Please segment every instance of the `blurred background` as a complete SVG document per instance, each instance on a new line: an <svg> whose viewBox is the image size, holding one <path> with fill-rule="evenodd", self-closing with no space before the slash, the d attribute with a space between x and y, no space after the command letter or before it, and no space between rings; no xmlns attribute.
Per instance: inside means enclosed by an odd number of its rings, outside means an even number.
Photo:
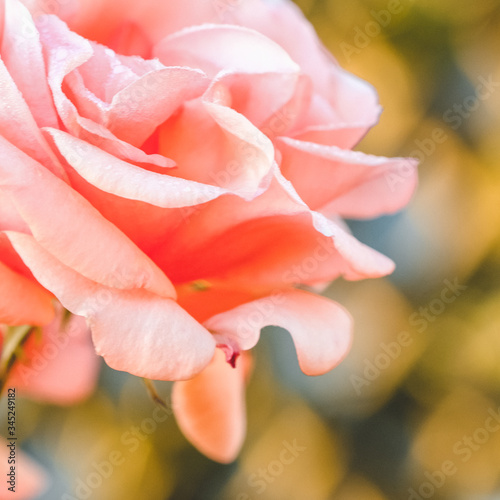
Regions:
<svg viewBox="0 0 500 500"><path fill-rule="evenodd" d="M500 0L296 0L324 42L343 67L375 85L384 109L380 122L357 148L363 151L384 156L414 156L420 159L420 188L405 212L375 221L348 222L358 238L396 260L397 270L390 278L354 283L336 281L324 293L346 306L355 319L354 346L348 358L328 375L311 379L300 373L292 342L285 332L267 330L257 348L255 370L248 389L248 436L239 460L231 465L219 465L200 455L181 435L171 414L152 421L154 407L140 379L102 367L99 389L88 401L68 409L18 400L23 449L43 465L52 477L52 484L41 500L88 498L95 500L121 499L156 500L394 500L407 499L500 500L500 146ZM75 491L115 451L126 459L94 489ZM168 401L170 384L158 384L158 390ZM133 433L139 426L143 431L140 438Z"/></svg>

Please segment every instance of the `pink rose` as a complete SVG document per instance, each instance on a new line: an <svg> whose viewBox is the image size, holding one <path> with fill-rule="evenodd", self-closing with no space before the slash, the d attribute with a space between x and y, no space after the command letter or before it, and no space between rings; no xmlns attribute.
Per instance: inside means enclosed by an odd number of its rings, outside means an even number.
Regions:
<svg viewBox="0 0 500 500"><path fill-rule="evenodd" d="M341 217L368 218L395 212L408 202L417 182L413 160L374 157L350 150L376 122L380 111L374 89L346 72L327 54L311 28L294 5L286 1L242 0L201 0L153 2L60 0L54 16L53 2L25 0L32 14L17 0L6 0L0 66L0 232L0 271L10 285L1 285L0 322L47 324L51 315L50 293L70 312L88 319L96 349L111 367L147 378L178 381L173 394L175 415L186 436L209 457L226 462L235 458L244 437L244 380L248 373L248 355L237 357L257 344L261 327L274 324L288 329L295 344L302 371L313 376L328 371L342 360L350 346L351 321L347 311L332 301L295 288L297 284L315 286L342 276L351 280L387 275L394 269L392 261L354 239Z"/></svg>

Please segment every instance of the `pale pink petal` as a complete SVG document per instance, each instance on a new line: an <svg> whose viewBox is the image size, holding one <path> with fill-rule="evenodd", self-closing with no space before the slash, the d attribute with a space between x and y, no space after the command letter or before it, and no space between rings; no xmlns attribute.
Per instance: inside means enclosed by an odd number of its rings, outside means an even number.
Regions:
<svg viewBox="0 0 500 500"><path fill-rule="evenodd" d="M212 336L174 301L142 290L121 290L109 288L91 281L65 266L45 250L30 236L17 233L7 233L13 246L39 282L54 294L67 310L88 319L92 332L92 336L96 350L112 368L128 372L138 376L161 380L182 380L190 378L204 368L213 357L215 342Z"/></svg>
<svg viewBox="0 0 500 500"><path fill-rule="evenodd" d="M11 485L6 482L8 479L7 475L11 466L8 462L10 451L9 445L12 443L7 439L0 437L0 471L3 481L0 499L5 500L11 499L18 500L34 500L44 493L48 486L49 480L48 476L45 470L21 450L18 442L16 440L16 478L15 493L6 489Z"/></svg>
<svg viewBox="0 0 500 500"><path fill-rule="evenodd" d="M47 168L60 177L64 177L64 171L43 137L23 96L16 86L2 60L0 58L0 80L2 84L0 95L0 132L1 136L7 139L28 155L40 162Z"/></svg>
<svg viewBox="0 0 500 500"><path fill-rule="evenodd" d="M331 125L328 124L324 125L315 125L307 126L301 130L293 131L290 136L301 141L314 143L331 146L336 146L343 149L350 149L355 146L364 135L368 129L373 124L335 124Z"/></svg>
<svg viewBox="0 0 500 500"><path fill-rule="evenodd" d="M211 318L204 323L207 328L214 333L218 343L226 345L236 353L252 348L258 341L261 329L270 325L282 327L289 331L296 347L299 364L303 372L308 375L321 375L332 369L342 361L350 349L352 332L352 320L349 314L338 304L328 299L307 292L296 290L279 291L272 295L240 306Z"/></svg>
<svg viewBox="0 0 500 500"><path fill-rule="evenodd" d="M78 71L82 78L84 85L92 94L98 98L99 102L105 105L110 103L115 95L147 74L165 69L165 68L157 59L145 60L139 57L131 57L120 55L113 51L109 47L92 42L90 42L92 50L92 56L88 60L78 67Z"/></svg>
<svg viewBox="0 0 500 500"><path fill-rule="evenodd" d="M120 159L137 164L144 168L154 171L164 170L166 168L171 167L175 164L171 160L159 154L148 154L141 149L137 148L126 142L119 139L103 126L83 117L77 117L77 131L74 135L91 144L96 146Z"/></svg>
<svg viewBox="0 0 500 500"><path fill-rule="evenodd" d="M309 80L301 74L291 72L281 73L277 72L259 73L246 73L222 72L215 78L205 96L205 100L230 107L247 118L268 137L272 138L284 134L293 127L303 111L307 109L310 97L310 89Z"/></svg>
<svg viewBox="0 0 500 500"><path fill-rule="evenodd" d="M26 233L30 233L29 228L18 212L10 197L0 189L0 231L7 230L12 230Z"/></svg>
<svg viewBox="0 0 500 500"><path fill-rule="evenodd" d="M216 186L202 184L165 174L161 174L149 171L118 159L106 152L66 133L55 129L46 129L61 154L80 176L92 185L107 193L111 193L124 198L146 202L156 206L168 208L185 207L207 202L229 191Z"/></svg>
<svg viewBox="0 0 500 500"><path fill-rule="evenodd" d="M290 135L302 140L349 149L356 145L366 134L371 127L377 123L382 110L379 104L377 95L373 87L336 66L330 66L331 76L330 88L336 88L332 95L324 96L320 94L314 94L308 113L303 116L302 122L298 122L296 128Z"/></svg>
<svg viewBox="0 0 500 500"><path fill-rule="evenodd" d="M201 452L213 460L224 463L232 462L239 452L243 442L246 430L245 395L245 371L243 363L237 362L234 369L226 362L225 355L221 350L217 349L211 364L202 372L190 380L175 383L172 392L172 400L175 417L181 430L188 440Z"/></svg>
<svg viewBox="0 0 500 500"><path fill-rule="evenodd" d="M185 68L167 68L149 73L116 94L113 98L109 109L104 113L104 124L117 138L139 147L153 133L157 126L163 123L184 102L201 95L208 85L208 80L202 72Z"/></svg>
<svg viewBox="0 0 500 500"><path fill-rule="evenodd" d="M163 40L155 47L154 54L165 66L186 66L203 70L208 75L213 78L220 71L239 73L298 73L299 67L280 46L256 31L236 26L203 25L188 28L169 36Z"/></svg>
<svg viewBox="0 0 500 500"><path fill-rule="evenodd" d="M54 315L54 310L52 304L52 296L41 287L13 271L0 261L0 323L12 325L24 325L28 324L37 325L41 325L49 323L52 319Z"/></svg>
<svg viewBox="0 0 500 500"><path fill-rule="evenodd" d="M34 399L53 404L67 405L76 403L90 396L96 386L100 362L92 343L89 329L83 317L72 316L64 327L61 325L62 311L59 311L58 316L51 324L43 328L40 340L37 334L33 334L23 347L24 357L15 364L9 378L9 384L19 389L22 394Z"/></svg>
<svg viewBox="0 0 500 500"><path fill-rule="evenodd" d="M3 36L4 27L5 11L5 2L0 2L0 40L2 40Z"/></svg>
<svg viewBox="0 0 500 500"><path fill-rule="evenodd" d="M44 51L47 68L47 80L53 96L58 115L69 130L76 130L77 112L75 107L66 97L61 87L65 76L86 62L92 57L93 51L90 42L69 31L66 25L56 17L44 17L43 22L39 19L36 23Z"/></svg>
<svg viewBox="0 0 500 500"><path fill-rule="evenodd" d="M158 380L183 380L191 378L206 366L213 354L215 342L212 336L182 308L174 300L166 299L143 292L132 292L120 291L113 294L110 306L97 313L90 321L96 351L104 358L110 367L140 376Z"/></svg>
<svg viewBox="0 0 500 500"><path fill-rule="evenodd" d="M417 162L411 159L378 157L335 147L330 147L281 137L279 147L282 154L281 169L284 176L292 182L301 198L312 210L321 210L327 207L329 212L349 218L369 218L392 213L400 209L408 203L416 187L417 179Z"/></svg>
<svg viewBox="0 0 500 500"><path fill-rule="evenodd" d="M123 288L132 288L143 287L161 295L175 297L175 291L167 277L122 233L104 218L82 197L69 186L0 137L0 187L7 193L39 243L56 257L88 278L112 287Z"/></svg>
<svg viewBox="0 0 500 500"><path fill-rule="evenodd" d="M0 38L2 59L17 87L21 91L38 126L57 126L58 120L47 82L45 67L39 35L29 11L17 0L5 0L5 21L3 38ZM29 66L29 73L25 70Z"/></svg>

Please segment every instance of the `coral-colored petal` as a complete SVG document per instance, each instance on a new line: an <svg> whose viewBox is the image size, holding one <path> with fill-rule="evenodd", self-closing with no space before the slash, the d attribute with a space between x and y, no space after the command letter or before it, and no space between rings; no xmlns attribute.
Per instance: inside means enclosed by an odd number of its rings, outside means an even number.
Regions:
<svg viewBox="0 0 500 500"><path fill-rule="evenodd" d="M235 459L242 445L246 430L245 397L245 370L243 364L238 360L234 369L226 361L225 355L221 350L217 349L211 364L202 372L190 380L175 383L172 394L172 400L175 417L181 430L188 440L201 452L213 460L224 463L229 463Z"/></svg>
<svg viewBox="0 0 500 500"><path fill-rule="evenodd" d="M198 321L202 323L209 318L221 312L226 311L242 304L258 298L254 290L247 290L227 287L222 283L207 283L206 285L202 282L198 283L194 282L176 287L178 297L177 301L184 309Z"/></svg>
<svg viewBox="0 0 500 500"><path fill-rule="evenodd" d="M192 281L197 279L222 280L228 285L237 288L250 284L258 291L259 287L281 287L295 283L313 284L333 279L341 275L350 280L383 276L393 271L395 265L391 260L356 240L338 221L328 219L320 213L312 211L305 205L291 185L276 169L275 176L269 189L249 203L239 198L224 196L209 203L190 216L188 224L181 225L169 240L168 245L160 246L153 255L155 260L175 283Z"/></svg>
<svg viewBox="0 0 500 500"><path fill-rule="evenodd" d="M26 278L16 273L0 261L0 323L4 323L10 325L43 325L48 323L52 320L54 313L51 295L38 285L32 282Z"/></svg>
<svg viewBox="0 0 500 500"><path fill-rule="evenodd" d="M252 199L269 185L270 173L274 159L274 149L270 140L256 128L247 118L228 107L199 99L186 104L182 112L163 126L160 131L160 152L177 163L179 168L169 174L203 183L214 185L227 189L247 199Z"/></svg>

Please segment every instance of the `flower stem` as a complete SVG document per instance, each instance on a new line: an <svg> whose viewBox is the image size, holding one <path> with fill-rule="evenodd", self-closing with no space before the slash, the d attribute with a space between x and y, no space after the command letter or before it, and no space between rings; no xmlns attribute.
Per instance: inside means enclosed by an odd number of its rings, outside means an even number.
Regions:
<svg viewBox="0 0 500 500"><path fill-rule="evenodd" d="M16 360L22 356L22 347L29 337L35 328L31 326L24 325L22 326L10 327L7 331L3 343L0 359L0 394L2 393L7 381L7 379L13 367Z"/></svg>
<svg viewBox="0 0 500 500"><path fill-rule="evenodd" d="M150 396L154 402L163 408L167 410L170 410L169 406L165 400L159 395L157 391L153 381L149 379L145 378L143 378L144 383Z"/></svg>

